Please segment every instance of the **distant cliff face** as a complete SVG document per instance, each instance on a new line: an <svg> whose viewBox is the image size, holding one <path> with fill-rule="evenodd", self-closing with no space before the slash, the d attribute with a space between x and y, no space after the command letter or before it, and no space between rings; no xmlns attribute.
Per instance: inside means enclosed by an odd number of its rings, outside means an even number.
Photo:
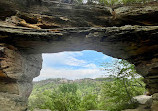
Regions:
<svg viewBox="0 0 158 111"><path fill-rule="evenodd" d="M158 44L158 3L141 5L125 6L120 6L115 9L115 14L111 13L111 8L97 5L83 5L61 4L55 1L49 1L45 0L41 1L37 0L1 0L0 3L0 70L0 87L1 85L0 94L0 101L7 101L0 103L0 107L6 111L22 111L26 110L26 101L32 90L32 84L31 82L33 78L39 75L42 64L41 53L52 53L64 51L96 50L113 57L125 59L129 61L135 65L138 73L142 75L145 79L146 86L149 90L151 94L158 93ZM158 104L154 101L154 107Z"/></svg>

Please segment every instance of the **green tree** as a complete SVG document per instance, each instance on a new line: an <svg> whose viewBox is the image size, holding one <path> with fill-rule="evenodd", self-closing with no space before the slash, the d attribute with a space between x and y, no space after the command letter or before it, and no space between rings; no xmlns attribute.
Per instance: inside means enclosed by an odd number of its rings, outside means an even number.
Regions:
<svg viewBox="0 0 158 111"><path fill-rule="evenodd" d="M97 95L93 94L89 94L85 96L84 96L81 103L81 108L87 110L97 110L98 106L97 108L97 104L98 100Z"/></svg>
<svg viewBox="0 0 158 111"><path fill-rule="evenodd" d="M111 71L112 74L109 76L113 79L112 80L111 82L104 82L102 86L101 102L100 107L101 105L102 109L106 109L112 111L120 111L124 109L131 108L137 107L136 106L135 101L132 101L132 98L137 95L143 94L145 90L144 85L144 84L140 79L140 77L136 72L134 65L128 63L127 61L123 60L117 60L119 61L115 61L113 68L114 69L104 69L110 71Z"/></svg>
<svg viewBox="0 0 158 111"><path fill-rule="evenodd" d="M37 95L30 95L32 96L29 100L29 109L32 110L36 108L43 109L49 109L53 111L54 109L54 105L52 101L52 100L51 96L50 98L51 92L52 91L46 90L42 93L38 93Z"/></svg>
<svg viewBox="0 0 158 111"><path fill-rule="evenodd" d="M67 83L63 84L59 86L59 90L63 93L70 93L70 92L74 94L76 94L77 88L77 84L73 83Z"/></svg>
<svg viewBox="0 0 158 111"><path fill-rule="evenodd" d="M54 105L55 110L62 111L74 111L78 109L79 108L80 100L80 96L79 98L76 94L70 93L64 93L66 94L62 93L58 92L59 93L53 92L52 95L52 97L51 97L53 101L52 101Z"/></svg>

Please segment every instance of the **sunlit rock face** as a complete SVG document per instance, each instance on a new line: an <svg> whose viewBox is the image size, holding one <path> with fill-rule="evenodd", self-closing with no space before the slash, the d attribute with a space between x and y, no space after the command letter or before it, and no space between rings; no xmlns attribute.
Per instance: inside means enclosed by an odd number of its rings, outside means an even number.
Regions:
<svg viewBox="0 0 158 111"><path fill-rule="evenodd" d="M28 96L30 95L32 88L32 79L40 74L42 63L41 53L54 53L64 51L96 50L113 57L125 59L136 65L137 72L145 78L144 81L151 94L158 93L158 65L157 61L158 51L158 18L158 10L157 3L152 4L127 6L115 6L115 15L111 13L111 7L107 7L96 5L82 5L62 4L57 1L25 0L1 0L0 3L0 64L0 83L1 89L0 100L5 102L0 102L0 108L5 109L2 111L23 111L27 109L26 105ZM152 108L157 108L157 99L154 100ZM157 98L157 96L153 97Z"/></svg>

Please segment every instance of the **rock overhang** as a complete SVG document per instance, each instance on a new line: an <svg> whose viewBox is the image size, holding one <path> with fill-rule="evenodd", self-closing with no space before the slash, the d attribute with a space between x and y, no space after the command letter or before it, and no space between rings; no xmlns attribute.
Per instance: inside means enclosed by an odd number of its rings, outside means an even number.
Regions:
<svg viewBox="0 0 158 111"><path fill-rule="evenodd" d="M129 58L147 53L151 50L151 53L157 53L156 48L157 50L157 36L158 26L142 26L134 25L136 26L126 25L126 26L118 27L74 27L68 28L46 29L40 29L42 30L19 27L11 27L1 26L0 29L0 40L7 44L8 42L14 46L15 46L21 50L34 54L39 53L54 53L62 51L85 50L92 50L101 51L106 54L103 49L107 50L112 46L115 47L113 50L109 49L112 51L107 52L107 54L112 56L121 58L122 53L127 53L123 56L125 60ZM65 46L63 46L63 50L58 50L57 46L55 48L55 43L59 44L63 44L61 43L65 42ZM118 51L116 50L120 51L120 55L119 53L115 55L114 54L110 54L110 53ZM39 48L43 48L43 50L41 49ZM72 47L75 46L76 44L76 47ZM52 50L50 49L53 48Z"/></svg>
<svg viewBox="0 0 158 111"><path fill-rule="evenodd" d="M157 82L158 78L157 74L158 70L158 58L157 60L158 52L158 25L158 20L156 19L158 16L158 11L157 2L149 4L141 5L121 6L115 7L116 15L111 14L111 7L107 7L96 5L81 5L63 4L59 4L59 2L50 2L47 0L40 2L37 0L22 0L24 1L16 0L1 0L0 3L3 13L0 14L0 43L1 41L0 50L0 55L6 59L0 59L1 64L0 68L5 68L0 70L1 81L2 87L0 91L4 93L8 92L8 93L17 95L21 97L25 100L29 95L31 91L31 82L34 77L38 76L42 65L41 53L52 53L64 51L78 51L87 49L88 50L95 50L114 57L119 58L125 59L129 61L135 65L138 73L142 75L146 84L146 88L148 88L151 94L158 92L158 88ZM21 106L14 106L12 110L19 108L18 110L21 111ZM2 77L4 72L9 77ZM16 87L14 89L10 88L10 86ZM9 5L8 9L4 8ZM8 83L8 85L2 85ZM4 94L1 95L4 97L5 98ZM22 108L23 110L24 106L23 104ZM25 101L22 102L25 104ZM15 103L17 102L13 100Z"/></svg>

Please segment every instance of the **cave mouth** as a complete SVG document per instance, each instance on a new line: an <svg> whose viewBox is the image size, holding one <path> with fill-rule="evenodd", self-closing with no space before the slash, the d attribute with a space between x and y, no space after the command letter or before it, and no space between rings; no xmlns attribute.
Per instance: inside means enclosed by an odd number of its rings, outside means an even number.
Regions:
<svg viewBox="0 0 158 111"><path fill-rule="evenodd" d="M1 104L0 103L1 110L14 111L24 111L27 107L26 102L32 90L32 79L39 75L42 65L41 53L51 53L65 51L82 50L86 49L99 51L117 58L121 58L127 60L132 63L135 64L137 72L145 78L146 87L153 96L152 110L156 110L158 104L157 100L158 86L158 78L157 74L158 60L158 46L157 33L158 29L157 25L158 21L157 19L158 11L157 2L155 2L140 6L134 4L127 6L116 7L115 11L116 14L111 13L111 7L95 6L90 5L88 6L76 6L64 4L60 6L54 3L50 3L50 0L44 0L45 2L41 4L36 4L38 0L23 0L25 1L17 0L0 0L1 11L0 16L1 21L0 32L0 39L2 44L0 44L0 52L4 53L0 59L1 66L0 71L0 75L3 80L1 80L0 96ZM7 24L5 19L12 16L18 19L15 20L9 19ZM26 1L33 1L28 3L31 6L27 6ZM10 22L15 24L11 26Z"/></svg>
<svg viewBox="0 0 158 111"><path fill-rule="evenodd" d="M39 76L35 78L34 78L33 82L34 86L33 90L29 98L29 109L41 109L39 108L45 109L49 109L53 108L49 106L50 102L48 101L53 101L53 104L57 105L61 108L63 107L62 106L60 102L63 101L63 98L68 98L64 101L69 101L70 103L71 104L62 103L62 104L66 104L68 108L72 106L73 102L76 101L77 98L73 97L76 99L72 102L72 101L68 99L71 99L70 95L72 96L76 95L80 97L81 95L81 101L77 104L82 104L83 100L87 98L87 101L84 103L92 105L96 102L91 102L89 103L91 97L92 101L95 96L96 96L96 98L99 102L103 100L101 99L100 98L101 94L100 94L102 89L100 88L103 86L100 86L104 81L109 82L113 81L110 77L111 74L112 76L112 71L110 74L109 70L104 70L104 68L109 69L118 67L113 66L115 61L119 61L121 59L117 59L106 55L100 52L99 52L92 50L84 50L82 51L76 51L70 52L72 51L66 52L68 51L62 52L49 54L43 53L42 56L43 60L42 69ZM101 109L95 109L98 107L92 107L91 105L90 110L101 110L104 108L100 107L99 108ZM74 95L74 90L76 90L75 94ZM56 97L59 97L58 101L56 101L58 98ZM80 107L84 107L84 104L83 106L81 105ZM52 106L56 108L58 107L54 106ZM69 94L69 96L66 95Z"/></svg>

